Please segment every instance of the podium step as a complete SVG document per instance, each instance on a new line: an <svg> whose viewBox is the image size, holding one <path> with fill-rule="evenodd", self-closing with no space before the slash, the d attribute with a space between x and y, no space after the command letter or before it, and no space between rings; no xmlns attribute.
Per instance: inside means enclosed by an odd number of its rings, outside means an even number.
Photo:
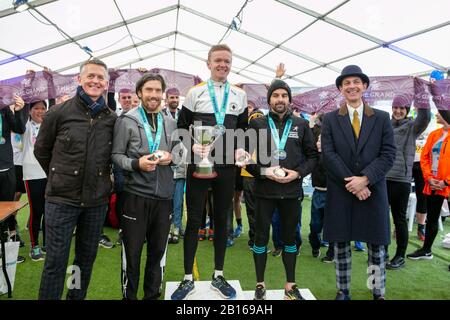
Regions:
<svg viewBox="0 0 450 320"><path fill-rule="evenodd" d="M227 300L220 296L218 292L212 289L210 285L212 281L195 281L195 292L189 296L187 300ZM239 280L229 280L228 282L236 291L236 298L233 300L253 300L254 294L254 290L244 291L242 289ZM266 300L284 300L284 290L267 290L266 295ZM171 295L175 291L179 284L179 282L166 282L165 300L170 300ZM315 296L311 292L309 289L300 289L301 295L307 300L316 300Z"/></svg>
<svg viewBox="0 0 450 320"><path fill-rule="evenodd" d="M266 300L284 300L284 290L267 290L266 293ZM309 289L299 289L300 292L302 296L305 300L316 300L315 296L313 295ZM242 292L244 293L245 300L253 300L254 295L254 291L246 291Z"/></svg>
<svg viewBox="0 0 450 320"><path fill-rule="evenodd" d="M211 288L211 281L195 281L195 292L189 296L187 300L228 300L221 297L219 293ZM233 300L245 300L244 294L240 284L239 280L226 280L236 291L236 298ZM164 300L170 300L171 295L175 291L179 284L179 282L166 282L166 287Z"/></svg>

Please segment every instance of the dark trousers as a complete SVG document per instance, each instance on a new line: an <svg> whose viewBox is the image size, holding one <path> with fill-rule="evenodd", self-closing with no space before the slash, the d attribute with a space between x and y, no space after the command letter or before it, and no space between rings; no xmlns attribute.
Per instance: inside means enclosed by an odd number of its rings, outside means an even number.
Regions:
<svg viewBox="0 0 450 320"><path fill-rule="evenodd" d="M275 209L273 214L271 223L272 225L272 241L275 249L282 249L284 246L284 244L281 237L281 220L280 215L278 209ZM300 249L301 245L302 245L301 230L302 208L301 204L299 207L298 223L296 227L295 238L297 249Z"/></svg>
<svg viewBox="0 0 450 320"><path fill-rule="evenodd" d="M324 212L326 201L326 191L322 191L315 189L313 192L311 203L311 213L310 228L309 241L313 250L317 250L320 249L321 242L320 235L322 231L323 227Z"/></svg>
<svg viewBox="0 0 450 320"><path fill-rule="evenodd" d="M249 238L248 245L252 247L254 243L255 229L255 194L254 196L255 190L255 179L251 177L243 177L243 191L248 221L249 227L249 233L248 231Z"/></svg>
<svg viewBox="0 0 450 320"><path fill-rule="evenodd" d="M165 252L170 226L170 216L172 208L172 199L168 200L159 200L146 198L126 192L124 194L124 203L121 220L120 218L123 237L122 248L122 283L123 297L132 300L136 300L139 284L141 255L144 244L144 240L147 240L147 252L144 281L144 299L155 299L159 297L162 280L162 269L160 264Z"/></svg>
<svg viewBox="0 0 450 320"><path fill-rule="evenodd" d="M39 234L42 224L43 236L43 244L45 247L45 221L44 217L45 209L45 191L47 179L39 179L35 180L29 180L25 181L25 185L27 193L30 211L29 226L30 240L32 248L39 245Z"/></svg>
<svg viewBox="0 0 450 320"><path fill-rule="evenodd" d="M408 232L407 221L406 219L408 202L411 189L411 184L404 182L398 182L387 180L387 188L388 198L395 227L396 237L396 241L397 247L395 256L405 257L407 247L408 243Z"/></svg>
<svg viewBox="0 0 450 320"><path fill-rule="evenodd" d="M214 230L214 221L213 200L213 194L211 190L208 190L206 194L204 208L201 220L201 224L200 229L205 229L206 227L207 215L209 218L209 229Z"/></svg>
<svg viewBox="0 0 450 320"><path fill-rule="evenodd" d="M267 259L266 248L269 240L269 236L272 217L274 210L278 209L281 221L281 236L284 246L282 254L282 258L286 273L287 282L295 282L295 271L297 247L296 246L295 233L298 222L300 202L298 199L276 199L256 198L256 223L255 244L253 248L253 253L257 278L257 282L263 282Z"/></svg>
<svg viewBox="0 0 450 320"><path fill-rule="evenodd" d="M116 202L115 206L117 219L118 219L119 225L120 227L120 221L122 214L123 205L124 201L124 193L123 191L120 191L116 192Z"/></svg>
<svg viewBox="0 0 450 320"><path fill-rule="evenodd" d="M6 171L0 172L0 201L13 201L15 193L16 187L16 181L15 172L14 168L10 168L10 169ZM16 229L16 219L14 215L11 215L5 222L6 227L10 231Z"/></svg>
<svg viewBox="0 0 450 320"><path fill-rule="evenodd" d="M425 184L422 171L420 166L420 162L414 162L412 172L415 185L415 192L417 201L416 208L416 212L423 213L421 214L426 214L427 210L426 200L426 196L427 195L423 194L423 191Z"/></svg>
<svg viewBox="0 0 450 320"><path fill-rule="evenodd" d="M195 165L189 165L187 170L186 191L187 213L187 222L184 240L184 264L185 274L192 274L194 259L198 244L198 238L197 236L200 226L205 203L205 198L208 188L212 187L213 199L214 225L214 242L215 270L223 270L225 257L227 234L227 216L232 205L232 201L234 192L235 174L235 167L225 167L215 168L218 175L212 179L199 179L192 176L195 169Z"/></svg>
<svg viewBox="0 0 450 320"><path fill-rule="evenodd" d="M434 241L438 232L438 219L440 219L440 215L443 202L446 199L442 196L438 195L433 194L426 197L427 203L427 222L425 232L426 235L423 247L424 251L430 252Z"/></svg>
<svg viewBox="0 0 450 320"><path fill-rule="evenodd" d="M107 210L107 204L95 207L84 208L50 202L46 201L45 205L46 229L46 256L44 268L42 275L39 294L39 299L52 300L61 299L64 287L66 271L69 257L72 235L76 226L75 251L75 255L73 264L75 271L74 280L75 286L70 287L67 295L67 299L79 300L85 299L90 280L93 266L96 256L102 228ZM77 270L81 271L77 274ZM81 285L77 286L77 282Z"/></svg>

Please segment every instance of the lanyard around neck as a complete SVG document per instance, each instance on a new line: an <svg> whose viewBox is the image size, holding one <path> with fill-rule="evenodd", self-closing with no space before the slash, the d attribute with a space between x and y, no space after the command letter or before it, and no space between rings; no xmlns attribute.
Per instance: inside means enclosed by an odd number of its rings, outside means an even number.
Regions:
<svg viewBox="0 0 450 320"><path fill-rule="evenodd" d="M145 131L148 142L149 148L150 153L154 153L159 147L162 134L163 126L163 118L160 112L157 115L157 128L154 140L151 131L150 125L143 107L139 105L138 109L141 117L141 121Z"/></svg>

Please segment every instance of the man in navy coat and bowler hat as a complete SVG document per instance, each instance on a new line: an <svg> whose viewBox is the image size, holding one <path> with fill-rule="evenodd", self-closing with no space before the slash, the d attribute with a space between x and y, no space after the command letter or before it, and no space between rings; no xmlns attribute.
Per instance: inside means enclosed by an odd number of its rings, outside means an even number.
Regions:
<svg viewBox="0 0 450 320"><path fill-rule="evenodd" d="M325 115L322 127L322 148L324 163L328 173L327 198L324 221L324 239L335 244L335 259L337 290L336 300L350 300L351 258L351 241L366 242L368 247L368 286L376 300L384 300L386 279L385 263L386 257L385 245L390 244L390 231L389 208L386 185L386 175L393 165L396 149L394 143L394 137L389 115L387 112L371 108L363 99L363 95L369 86L369 77L362 72L361 68L355 65L349 65L344 68L341 74L336 80L336 85L345 100L338 109Z"/></svg>

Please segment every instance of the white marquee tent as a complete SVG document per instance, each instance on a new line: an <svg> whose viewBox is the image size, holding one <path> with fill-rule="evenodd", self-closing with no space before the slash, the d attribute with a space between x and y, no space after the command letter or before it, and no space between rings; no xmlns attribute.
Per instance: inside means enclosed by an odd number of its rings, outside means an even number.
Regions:
<svg viewBox="0 0 450 320"><path fill-rule="evenodd" d="M18 4L27 2L23 0L0 0L0 80L23 75L27 69L41 70L44 66L63 74L76 73L81 62L93 56L103 59L110 68L163 68L197 75L204 79L209 77L205 62L209 45L226 42L234 51L233 68L229 78L234 83L269 83L273 77L276 65L284 61L287 71L288 83L294 87L324 86L332 83L345 65L358 63L369 76L410 75L426 76L433 69L447 70L450 66L450 0L423 1L419 0L231 0L223 1L207 0L27 0L28 10L17 12Z"/></svg>

